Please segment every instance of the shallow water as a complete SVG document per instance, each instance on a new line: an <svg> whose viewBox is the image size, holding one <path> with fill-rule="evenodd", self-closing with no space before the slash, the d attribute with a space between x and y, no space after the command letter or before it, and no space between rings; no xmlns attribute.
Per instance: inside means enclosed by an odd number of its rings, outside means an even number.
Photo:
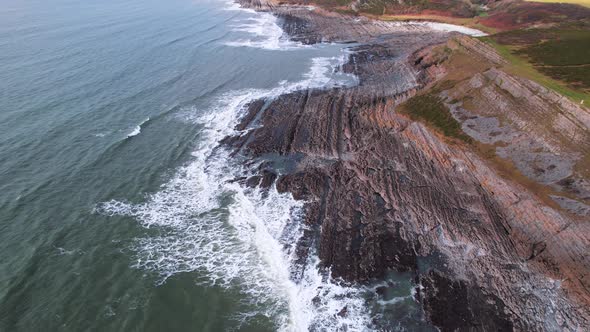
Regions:
<svg viewBox="0 0 590 332"><path fill-rule="evenodd" d="M161 331L204 331L241 330L245 331L368 330L378 327L374 322L387 321L390 328L423 329L411 292L410 276L392 275L384 296L376 296L377 285L345 287L317 269L317 260L312 255L304 267L293 265L293 246L300 234L301 203L273 190L267 195L227 181L248 172L217 143L232 131L246 103L258 98L271 98L292 90L356 84L355 78L337 71L349 52L340 45L303 46L285 39L273 15L249 11L224 1L156 0L51 1L27 0L2 4L0 13L0 331ZM305 271L294 279L293 270ZM336 315L346 306L347 315Z"/></svg>

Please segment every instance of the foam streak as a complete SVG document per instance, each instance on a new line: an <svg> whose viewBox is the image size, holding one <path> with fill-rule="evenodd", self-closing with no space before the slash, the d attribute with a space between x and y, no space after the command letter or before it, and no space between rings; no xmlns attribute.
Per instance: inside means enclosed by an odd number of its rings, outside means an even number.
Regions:
<svg viewBox="0 0 590 332"><path fill-rule="evenodd" d="M233 318L244 324L250 317L261 314L273 318L279 329L285 331L301 331L343 328L355 330L365 329L369 321L359 289L339 285L318 269L319 261L315 256L309 257L302 280L295 282L290 278L295 262L295 246L302 233L300 220L302 203L293 199L290 194L280 194L273 188L267 193L247 188L231 180L239 176L247 175L250 171L228 156L230 152L219 146L220 139L232 134L245 105L258 98L274 98L282 94L298 90L350 84L350 78L342 80L337 70L347 58L343 57L313 59L310 69L299 82L285 82L271 90L243 90L221 96L212 108L196 119L205 128L199 145L193 154L194 159L180 170L159 191L148 196L144 203L134 204L115 200L99 204L96 209L101 214L131 216L146 228L157 227L162 235L138 239L134 247L137 253L135 267L157 272L161 276L159 283L165 282L170 277L181 272L197 272L201 284L229 288L244 294L252 311ZM348 309L346 317L337 316L344 306Z"/></svg>

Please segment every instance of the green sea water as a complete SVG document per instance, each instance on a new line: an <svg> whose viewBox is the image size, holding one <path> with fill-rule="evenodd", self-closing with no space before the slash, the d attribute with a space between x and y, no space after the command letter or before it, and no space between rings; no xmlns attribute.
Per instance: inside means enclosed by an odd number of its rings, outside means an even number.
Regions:
<svg viewBox="0 0 590 332"><path fill-rule="evenodd" d="M392 327L405 325L423 329L411 292L410 276L394 276L382 298L374 297L377 285L358 287L338 283L319 270L314 256L303 266L293 265L294 247L301 232L301 203L273 190L267 194L242 187L231 179L250 173L218 143L230 134L246 103L258 98L270 98L299 89L356 84L355 78L338 71L349 51L340 45L305 46L286 40L273 15L245 10L230 2L183 0L52 0L2 1L0 5L0 331L294 331L367 330L375 328L375 321L386 316ZM304 271L294 280L293 270ZM336 315L346 306L348 315Z"/></svg>

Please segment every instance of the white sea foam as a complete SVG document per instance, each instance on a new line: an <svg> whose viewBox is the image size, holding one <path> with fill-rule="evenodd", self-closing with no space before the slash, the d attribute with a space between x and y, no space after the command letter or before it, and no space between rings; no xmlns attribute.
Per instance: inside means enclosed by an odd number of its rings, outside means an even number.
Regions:
<svg viewBox="0 0 590 332"><path fill-rule="evenodd" d="M65 255L82 254L83 252L83 251L79 249L68 250L62 247L56 247L56 251L57 250L59 255Z"/></svg>
<svg viewBox="0 0 590 332"><path fill-rule="evenodd" d="M237 32L244 32L250 35L249 37L225 43L226 46L241 47L249 47L260 48L270 50L291 50L310 47L290 40L285 36L283 31L279 25L277 17L270 13L262 12L252 12L253 16L246 19L240 24L232 26L233 30ZM233 10L241 8L229 7ZM250 12L252 10L244 9Z"/></svg>
<svg viewBox="0 0 590 332"><path fill-rule="evenodd" d="M311 255L300 280L294 281L291 276L295 258L295 246L302 233L300 218L302 203L294 200L290 194L279 194L273 187L266 195L259 190L250 189L230 180L249 172L228 156L229 152L218 146L220 139L234 133L234 128L245 105L258 98L272 98L282 94L302 89L347 84L350 80L341 81L337 69L346 58L340 57L313 59L309 72L298 82L284 82L271 90L243 90L221 96L212 108L197 120L204 128L199 144L193 154L194 159L175 174L159 191L148 196L144 203L134 204L115 200L99 204L95 211L108 215L121 215L133 217L146 228L158 228L161 235L144 237L137 240L135 247L137 254L135 266L160 273L160 283L177 273L197 271L200 278L197 282L207 285L230 288L243 294L252 310L233 318L243 322L258 314L274 318L278 329L285 331L330 330L339 329L360 330L367 329L369 317L361 295L362 289L339 285L318 269L318 258ZM345 307L347 315L337 315Z"/></svg>
<svg viewBox="0 0 590 332"><path fill-rule="evenodd" d="M230 0L225 2L225 7L224 5L223 10L230 11L245 11L253 13L257 13L256 12L254 9L246 8L242 7L237 1L233 0Z"/></svg>
<svg viewBox="0 0 590 332"><path fill-rule="evenodd" d="M127 138L128 138L138 135L141 131L141 127L142 126L138 125L128 134L127 133Z"/></svg>
<svg viewBox="0 0 590 332"><path fill-rule="evenodd" d="M141 129L143 124L144 124L151 119L149 117L136 126L134 128L128 135L127 133L127 138L130 138L136 136L141 133Z"/></svg>
<svg viewBox="0 0 590 332"><path fill-rule="evenodd" d="M479 30L462 26L444 23L432 22L409 22L412 24L417 24L426 26L432 29L437 31L452 32L458 32L467 35L475 37L479 37L486 36L487 34Z"/></svg>

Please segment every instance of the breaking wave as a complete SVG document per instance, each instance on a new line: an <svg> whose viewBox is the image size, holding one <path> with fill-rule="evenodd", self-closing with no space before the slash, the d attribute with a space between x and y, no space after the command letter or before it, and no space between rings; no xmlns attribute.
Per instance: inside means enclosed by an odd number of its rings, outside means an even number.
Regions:
<svg viewBox="0 0 590 332"><path fill-rule="evenodd" d="M142 126L151 119L149 117L136 126L134 128L126 137L129 138L139 135L141 132Z"/></svg>
<svg viewBox="0 0 590 332"><path fill-rule="evenodd" d="M311 46L296 42L290 40L279 25L277 17L270 13L259 12L255 12L249 9L244 9L235 4L227 8L231 10L240 10L250 12L254 14L254 16L247 18L243 23L232 26L233 30L239 32L245 32L253 37L241 39L234 41L226 42L224 45L236 47L251 47L272 50L279 50L281 51L307 48Z"/></svg>
<svg viewBox="0 0 590 332"><path fill-rule="evenodd" d="M319 262L317 256L310 256L304 266L296 266L295 245L302 234L302 203L293 199L290 194L279 194L274 187L267 192L246 187L232 180L240 176L247 176L251 171L229 156L229 151L218 144L227 135L236 134L234 128L247 103L260 98L271 98L297 90L350 84L350 80L341 78L338 68L347 57L315 58L301 82L283 82L272 90L243 90L220 96L213 106L195 120L204 127L199 144L193 153L193 160L180 169L159 191L148 196L145 202L137 204L114 200L98 204L95 211L102 214L134 217L144 228L158 228L160 235L137 239L133 248L136 253L135 267L155 272L160 275L159 282L164 283L171 276L184 272L198 272L200 284L225 288L245 294L250 311L233 318L242 323L257 315L272 317L278 329L284 331L330 330L339 329L364 330L371 323L362 295L363 289L340 285L318 268ZM296 281L291 278L294 268L304 274ZM338 315L344 309L347 315Z"/></svg>

